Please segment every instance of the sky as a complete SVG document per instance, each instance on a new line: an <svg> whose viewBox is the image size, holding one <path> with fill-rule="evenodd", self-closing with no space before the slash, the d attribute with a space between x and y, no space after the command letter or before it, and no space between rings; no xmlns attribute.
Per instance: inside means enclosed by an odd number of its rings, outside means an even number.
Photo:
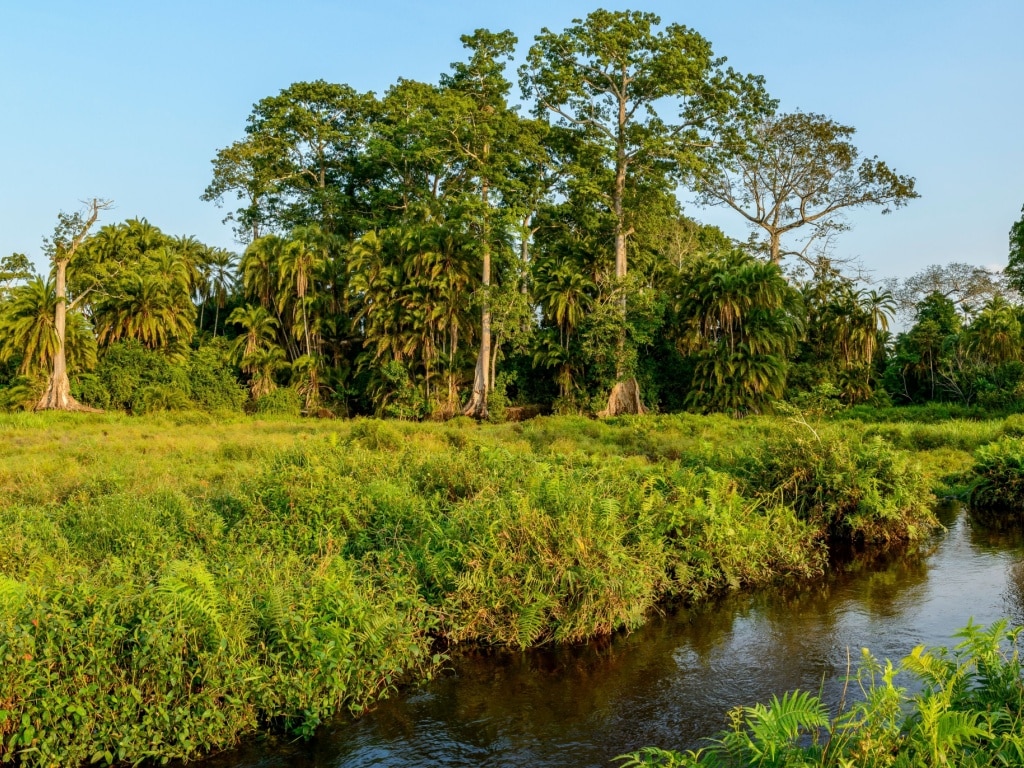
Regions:
<svg viewBox="0 0 1024 768"><path fill-rule="evenodd" d="M459 36L479 28L510 29L520 37L519 60L543 26L557 32L598 7L650 11L700 32L736 70L763 75L782 109L818 112L857 129L854 141L863 156L876 155L900 173L915 177L921 198L887 216L868 208L848 217L852 228L835 242L835 256L858 259L877 278L909 276L927 266L957 261L992 267L1006 265L1008 232L1024 205L1024 49L1024 0L856 0L653 0L629 3L565 0L468 1L326 0L178 0L171 2L0 0L0 255L22 251L41 264L41 239L52 232L58 211L73 211L93 196L115 201L100 223L143 217L170 235L191 234L212 245L240 250L223 218L227 211L201 200L216 151L241 138L253 104L297 81L322 79L381 94L400 77L435 82L452 62L465 59ZM684 191L685 213L745 240L748 232L734 211L699 209Z"/></svg>

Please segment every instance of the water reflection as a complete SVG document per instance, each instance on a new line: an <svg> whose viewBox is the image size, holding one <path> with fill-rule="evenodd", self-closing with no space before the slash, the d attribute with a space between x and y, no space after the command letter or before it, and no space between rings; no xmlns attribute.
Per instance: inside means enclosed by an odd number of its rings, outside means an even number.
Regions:
<svg viewBox="0 0 1024 768"><path fill-rule="evenodd" d="M840 700L849 654L856 660L863 645L879 657L900 658L916 644L950 644L952 633L971 619L984 624L1003 616L1024 624L1024 563L1020 533L989 531L974 523L956 507L940 511L949 530L914 551L870 557L853 554L821 582L776 589L764 594L728 597L706 609L682 611L659 617L634 634L575 648L547 649L521 654L476 651L463 655L437 680L393 700L358 721L340 719L307 744L259 743L208 762L215 767L328 766L607 766L614 756L648 744L685 749L724 726L726 712L735 705L753 703L798 687L822 692L831 703Z"/></svg>

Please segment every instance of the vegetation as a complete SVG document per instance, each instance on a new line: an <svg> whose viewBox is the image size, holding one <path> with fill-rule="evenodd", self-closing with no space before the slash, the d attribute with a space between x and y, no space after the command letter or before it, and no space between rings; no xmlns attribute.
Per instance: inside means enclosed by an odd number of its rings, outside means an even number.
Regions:
<svg viewBox="0 0 1024 768"><path fill-rule="evenodd" d="M841 214L852 207L899 207L917 197L913 180L853 146L854 129L813 113L780 114L762 77L734 72L698 32L648 13L597 10L560 31L542 29L527 48L519 76L524 108L517 107L507 67L520 42L511 31L478 30L462 37L467 55L431 83L401 79L380 96L322 80L295 83L253 105L240 140L217 152L204 198L226 207L245 252L235 255L138 220L99 225L108 203L97 199L81 214L61 214L47 248L53 276L36 276L26 256L12 253L0 263L0 407L149 409L190 406L259 410L258 402L282 387L299 394L303 414L488 419L492 396L507 407L582 414L705 411L751 414L834 390L841 404L953 402L999 411L1016 407L1023 368L1014 283L979 269L938 268L887 293L844 277L819 246L845 227ZM739 243L681 214L681 192L731 207L767 240ZM148 400L110 390L102 371L131 341L152 352ZM237 379L248 392L248 402L205 402L186 390L199 359L209 380ZM886 333L897 307L917 312L914 326L894 340Z"/></svg>
<svg viewBox="0 0 1024 768"><path fill-rule="evenodd" d="M829 426L763 418L740 421L718 416L622 417L604 422L578 418L540 418L523 424L479 425L464 417L443 425L371 420L315 421L273 416L273 408L255 418L170 410L143 417L16 414L0 419L0 652L8 672L0 683L0 751L30 766L188 756L230 745L252 730L274 727L305 735L338 710L361 711L402 681L428 676L447 650L469 642L524 647L550 642L575 642L640 625L659 602L703 600L720 592L820 574L832 539L897 540L921 538L934 524L920 467L855 421ZM769 464L764 444L768 437L788 443L793 465ZM796 473L813 464L817 481Z"/></svg>
<svg viewBox="0 0 1024 768"><path fill-rule="evenodd" d="M304 735L337 710L363 711L402 680L431 674L450 647L475 642L516 647L581 640L640 625L653 605L820 573L833 542L885 544L920 539L933 525L932 492L973 497L976 508L1002 516L1018 495L1021 428L1011 416L1024 394L1024 311L1019 303L1021 223L1013 225L1008 275L953 264L877 291L846 277L816 244L844 228L842 211L863 206L899 207L917 196L913 181L852 146L853 128L812 113L780 114L761 77L736 73L699 33L648 13L596 11L560 32L540 30L519 73L526 110L516 108L506 69L519 41L511 31L478 30L462 39L468 54L432 83L401 79L380 96L322 80L296 83L254 104L240 140L216 153L205 199L228 207L243 253L226 252L137 219L98 226L110 203L95 198L82 213L61 213L44 249L51 271L40 276L23 253L0 258L0 411L107 411L90 415L0 414L0 757L35 765L187 758L268 726ZM743 244L682 214L683 191L732 207L768 240ZM887 331L898 307L914 312L908 329L894 338ZM997 724L975 718L963 743ZM562 415L513 424L496 423L538 413ZM796 696L778 706L814 708L810 699ZM807 184L782 183L793 165Z"/></svg>
<svg viewBox="0 0 1024 768"><path fill-rule="evenodd" d="M957 635L963 640L952 649L916 647L899 665L879 662L864 648L860 664L850 681L860 699L830 715L820 698L805 692L794 692L765 704L739 707L730 714L731 728L710 741L709 747L685 753L649 748L619 758L620 768L637 768L641 766L742 768L746 766L862 766L895 767L954 765L968 767L1018 765L1024 758L1024 675L1019 653L1020 628L1008 630L1004 622L986 628L970 624ZM897 677L908 682L906 686L896 684Z"/></svg>

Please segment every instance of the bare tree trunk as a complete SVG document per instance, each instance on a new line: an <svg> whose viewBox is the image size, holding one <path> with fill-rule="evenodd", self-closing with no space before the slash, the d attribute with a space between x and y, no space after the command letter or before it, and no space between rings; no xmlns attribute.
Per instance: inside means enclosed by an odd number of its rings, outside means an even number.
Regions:
<svg viewBox="0 0 1024 768"><path fill-rule="evenodd" d="M47 387L34 410L84 411L98 413L102 411L79 404L71 395L66 358L66 320L68 308L67 299L67 268L79 248L85 240L93 224L97 221L100 211L110 207L112 202L93 199L89 208L89 216L83 221L77 213L74 217L61 214L59 224L53 240L54 254L56 304L54 329L57 336L57 346Z"/></svg>
<svg viewBox="0 0 1024 768"><path fill-rule="evenodd" d="M56 263L56 295L55 330L57 337L57 346L47 387L43 395L34 410L84 411L97 413L101 411L79 404L71 394L66 362L66 277L67 259L59 259Z"/></svg>
<svg viewBox="0 0 1024 768"><path fill-rule="evenodd" d="M490 374L491 348L491 316L488 292L491 281L491 252L489 240L488 212L487 211L488 186L485 181L482 187L482 198L484 206L483 246L482 284L485 290L482 308L481 336L480 345L474 376L473 388L470 399L462 414L478 419L486 419L488 415L487 398L493 384Z"/></svg>
<svg viewBox="0 0 1024 768"><path fill-rule="evenodd" d="M627 303L624 282L627 272L627 238L630 233L626 228L624 208L625 191L628 162L625 146L625 128L626 120L625 101L619 101L619 136L616 161L616 175L612 203L613 213L615 217L615 274L617 286L621 292L620 305L622 324L617 342L616 369L616 383L612 389L605 409L598 416L612 416L623 413L640 414L646 411L641 402L639 385L635 377L624 379L626 372L624 366L626 338Z"/></svg>
<svg viewBox="0 0 1024 768"><path fill-rule="evenodd" d="M639 385L635 377L624 381L617 382L610 393L607 408L597 414L602 418L624 414L642 414L648 412L641 402Z"/></svg>

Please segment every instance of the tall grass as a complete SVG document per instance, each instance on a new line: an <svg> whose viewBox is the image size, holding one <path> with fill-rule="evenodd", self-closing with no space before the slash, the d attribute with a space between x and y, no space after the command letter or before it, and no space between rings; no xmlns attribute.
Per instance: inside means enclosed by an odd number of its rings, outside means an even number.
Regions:
<svg viewBox="0 0 1024 768"><path fill-rule="evenodd" d="M920 537L931 523L924 474L905 453L856 424L808 429L779 420L684 416L593 421L566 417L510 425L416 424L377 421L213 420L207 415L179 413L144 418L22 415L0 417L0 657L0 758L37 766L188 757L230 745L254 729L274 727L305 736L338 710L362 711L403 680L430 675L443 647L474 642L523 647L549 642L573 642L638 626L659 601L701 601L719 592L821 573L830 537L888 540Z"/></svg>

